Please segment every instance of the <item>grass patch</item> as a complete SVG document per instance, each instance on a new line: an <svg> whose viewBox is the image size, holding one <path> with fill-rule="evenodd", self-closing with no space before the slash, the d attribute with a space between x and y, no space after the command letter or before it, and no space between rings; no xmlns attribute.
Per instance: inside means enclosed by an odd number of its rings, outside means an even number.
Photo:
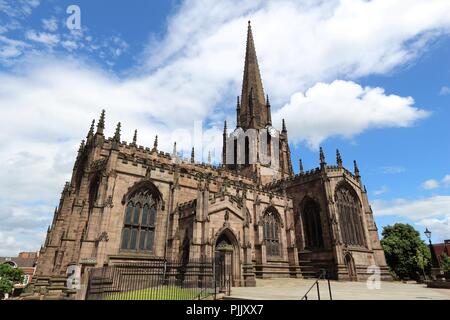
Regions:
<svg viewBox="0 0 450 320"><path fill-rule="evenodd" d="M202 292L200 296L200 291L187 288L182 288L174 286L161 286L163 287L152 288L148 288L139 290L117 293L113 293L104 298L104 300L189 300L198 299L199 297L204 298L210 294L207 292Z"/></svg>

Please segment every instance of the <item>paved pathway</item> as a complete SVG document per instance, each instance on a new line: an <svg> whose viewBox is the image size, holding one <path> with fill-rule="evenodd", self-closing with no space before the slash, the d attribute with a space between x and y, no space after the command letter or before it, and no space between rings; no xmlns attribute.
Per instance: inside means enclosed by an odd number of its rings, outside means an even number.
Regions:
<svg viewBox="0 0 450 320"><path fill-rule="evenodd" d="M344 282L330 281L333 296L333 300L440 300L445 299L450 300L450 289L440 289L428 288L422 284L394 282L381 282L381 288L372 290L368 289L366 282ZM268 279L262 280L258 279L256 287L240 287L232 288L231 298L236 299L265 300L300 300L309 288L314 282L314 280L306 279ZM322 300L328 300L329 296L327 282L323 280L320 283L320 296ZM313 287L308 296L308 300L317 300L317 289Z"/></svg>

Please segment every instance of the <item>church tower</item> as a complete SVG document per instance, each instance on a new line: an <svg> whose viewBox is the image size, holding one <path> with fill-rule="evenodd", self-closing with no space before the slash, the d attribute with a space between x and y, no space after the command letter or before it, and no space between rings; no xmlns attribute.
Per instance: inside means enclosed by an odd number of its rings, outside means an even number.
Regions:
<svg viewBox="0 0 450 320"><path fill-rule="evenodd" d="M228 169L249 177L263 184L282 178L293 175L286 125L283 119L281 131L272 127L271 107L269 97L265 95L260 72L250 20L248 26L245 59L241 96L237 97L236 116L236 129L228 136L226 124L224 128L223 164Z"/></svg>

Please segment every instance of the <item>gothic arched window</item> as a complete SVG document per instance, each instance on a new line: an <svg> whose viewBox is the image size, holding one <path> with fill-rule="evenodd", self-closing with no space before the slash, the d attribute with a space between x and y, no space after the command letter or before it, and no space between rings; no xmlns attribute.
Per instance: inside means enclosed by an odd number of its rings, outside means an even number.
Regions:
<svg viewBox="0 0 450 320"><path fill-rule="evenodd" d="M340 186L336 192L335 199L339 214L339 221L343 243L348 245L361 246L366 246L366 242L364 234L364 230L361 215L361 208L359 200L353 190L346 186Z"/></svg>
<svg viewBox="0 0 450 320"><path fill-rule="evenodd" d="M153 252L157 211L157 204L152 193L148 190L143 190L136 193L129 199L125 210L124 225L122 232L121 245L121 250L132 250L142 252Z"/></svg>
<svg viewBox="0 0 450 320"><path fill-rule="evenodd" d="M320 208L319 204L315 201L311 199L307 199L303 206L303 210L302 214L305 234L305 249L312 249L323 248L323 243L322 228L320 216Z"/></svg>
<svg viewBox="0 0 450 320"><path fill-rule="evenodd" d="M263 223L264 239L266 246L266 252L268 256L281 256L280 241L280 223L277 216L276 210L272 208L267 210L263 218Z"/></svg>

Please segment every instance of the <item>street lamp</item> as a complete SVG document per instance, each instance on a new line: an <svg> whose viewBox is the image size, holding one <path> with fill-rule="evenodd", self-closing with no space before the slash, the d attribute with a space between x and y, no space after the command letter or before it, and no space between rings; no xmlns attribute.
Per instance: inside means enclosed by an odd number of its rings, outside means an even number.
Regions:
<svg viewBox="0 0 450 320"><path fill-rule="evenodd" d="M424 232L426 236L429 240L430 246L431 244L431 231L428 230L428 228L426 228L425 232Z"/></svg>
<svg viewBox="0 0 450 320"><path fill-rule="evenodd" d="M425 232L424 232L426 236L429 240L429 248L430 248L432 268L439 268L439 263L436 256L434 251L433 248L431 240L431 231L426 228Z"/></svg>

